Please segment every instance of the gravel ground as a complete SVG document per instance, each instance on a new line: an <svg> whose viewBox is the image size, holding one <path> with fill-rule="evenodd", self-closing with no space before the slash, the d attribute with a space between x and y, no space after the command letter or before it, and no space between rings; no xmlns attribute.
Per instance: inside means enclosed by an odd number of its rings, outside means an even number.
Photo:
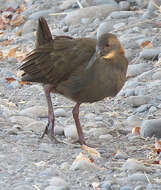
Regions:
<svg viewBox="0 0 161 190"><path fill-rule="evenodd" d="M80 5L74 0L62 0L58 1L41 0L33 1L14 0L9 3L5 1L0 2L1 11L0 14L0 138L0 189L7 190L86 190L94 189L109 190L161 190L161 182L160 147L153 146L156 140L153 136L161 138L161 97L160 93L161 89L161 27L161 18L158 10L153 10L149 3L148 10L146 1L121 1L117 3L113 0L85 0L79 1ZM42 87L38 84L21 84L17 68L21 63L22 58L34 48L35 33L38 18L42 15L47 19L53 35L70 35L74 37L86 36L94 38L98 35L105 31L111 32L117 35L124 47L129 63L127 75L127 81L120 93L116 97L107 99L91 104L82 104L80 110L80 118L88 143L96 146L101 157L92 157L78 145L70 143L77 138L77 134L72 116L72 110L74 103L62 96L53 94L52 97L56 118L56 127L55 132L60 140L67 142L67 144L55 144L46 137L42 140L40 137L44 129L47 122L47 105ZM133 132L135 127L141 127L141 135L137 135ZM157 1L159 7L161 2ZM152 9L154 14L150 14Z"/></svg>

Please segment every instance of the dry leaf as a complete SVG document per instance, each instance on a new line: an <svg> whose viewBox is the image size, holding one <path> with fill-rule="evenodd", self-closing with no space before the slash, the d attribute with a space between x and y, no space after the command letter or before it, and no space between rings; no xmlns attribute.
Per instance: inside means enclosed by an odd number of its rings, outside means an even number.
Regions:
<svg viewBox="0 0 161 190"><path fill-rule="evenodd" d="M161 141L157 141L156 139L155 145L155 149L160 149L161 151Z"/></svg>
<svg viewBox="0 0 161 190"><path fill-rule="evenodd" d="M84 154L80 152L80 153L76 158L74 161L74 162L78 162L80 160L85 160L91 162L91 160Z"/></svg>
<svg viewBox="0 0 161 190"><path fill-rule="evenodd" d="M17 79L15 79L12 77L8 78L5 78L9 84L16 80Z"/></svg>
<svg viewBox="0 0 161 190"><path fill-rule="evenodd" d="M98 182L93 182L92 185L93 188L96 189L100 189L100 183Z"/></svg>
<svg viewBox="0 0 161 190"><path fill-rule="evenodd" d="M87 146L86 145L82 145L81 148L86 151L92 156L99 157L100 158L101 157L99 152L95 149Z"/></svg>
<svg viewBox="0 0 161 190"><path fill-rule="evenodd" d="M17 49L18 48L14 48L10 49L10 50L8 54L8 57L11 58L11 57L15 57L15 56Z"/></svg>
<svg viewBox="0 0 161 190"><path fill-rule="evenodd" d="M19 84L23 85L27 85L31 84L31 82L23 81L19 81L18 80Z"/></svg>
<svg viewBox="0 0 161 190"><path fill-rule="evenodd" d="M11 20L10 25L13 26L18 26L24 23L24 17L20 15L17 15L15 19Z"/></svg>
<svg viewBox="0 0 161 190"><path fill-rule="evenodd" d="M16 12L19 14L25 10L25 6L26 5L22 4L17 8Z"/></svg>
<svg viewBox="0 0 161 190"><path fill-rule="evenodd" d="M142 48L146 48L144 47L149 48L153 48L153 43L152 45L151 41L147 40L148 41L144 41L141 45Z"/></svg>
<svg viewBox="0 0 161 190"><path fill-rule="evenodd" d="M140 133L141 127L138 126L132 129L132 134L135 135L140 135Z"/></svg>
<svg viewBox="0 0 161 190"><path fill-rule="evenodd" d="M0 60L4 59L3 58L3 52L0 51Z"/></svg>
<svg viewBox="0 0 161 190"><path fill-rule="evenodd" d="M0 42L1 47L2 46L7 46L13 41L11 40L6 40L2 42Z"/></svg>
<svg viewBox="0 0 161 190"><path fill-rule="evenodd" d="M5 30L7 25L3 22L2 18L0 18L0 28L1 30Z"/></svg>

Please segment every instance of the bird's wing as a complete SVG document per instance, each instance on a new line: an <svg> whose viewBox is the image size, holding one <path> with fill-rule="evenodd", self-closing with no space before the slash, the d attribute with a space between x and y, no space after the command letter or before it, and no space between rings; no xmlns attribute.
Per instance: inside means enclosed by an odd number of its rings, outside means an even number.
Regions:
<svg viewBox="0 0 161 190"><path fill-rule="evenodd" d="M70 37L61 36L57 37L51 42L40 46L34 50L25 58L24 63L20 68L20 69L25 71L22 77L22 80L35 82L55 84L56 85L61 81L67 80L71 73L78 68L82 64L86 66L95 50L96 41L91 39L86 38L82 39L74 39Z"/></svg>

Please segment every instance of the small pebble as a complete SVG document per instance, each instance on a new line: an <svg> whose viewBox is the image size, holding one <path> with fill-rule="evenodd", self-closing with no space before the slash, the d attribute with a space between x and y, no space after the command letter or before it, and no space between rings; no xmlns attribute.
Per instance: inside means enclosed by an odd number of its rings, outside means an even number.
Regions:
<svg viewBox="0 0 161 190"><path fill-rule="evenodd" d="M67 116L65 110L61 108L57 109L54 111L55 116L58 117L66 117Z"/></svg>
<svg viewBox="0 0 161 190"><path fill-rule="evenodd" d="M64 133L65 137L67 137L69 139L78 140L78 135L77 130L75 125L67 125L64 129Z"/></svg>
<svg viewBox="0 0 161 190"><path fill-rule="evenodd" d="M126 103L134 107L136 107L140 106L144 104L148 104L151 100L151 97L146 95L142 95L144 96L133 96L129 97L126 99Z"/></svg>
<svg viewBox="0 0 161 190"><path fill-rule="evenodd" d="M122 168L123 170L127 170L127 171L132 172L143 171L141 172L149 171L149 169L145 167L142 163L137 161L138 160L133 159L129 159L123 164Z"/></svg>

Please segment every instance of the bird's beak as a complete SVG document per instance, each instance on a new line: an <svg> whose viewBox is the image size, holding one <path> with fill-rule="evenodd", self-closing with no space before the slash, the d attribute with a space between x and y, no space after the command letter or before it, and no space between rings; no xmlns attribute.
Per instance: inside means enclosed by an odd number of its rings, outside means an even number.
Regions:
<svg viewBox="0 0 161 190"><path fill-rule="evenodd" d="M87 64L86 70L90 68L94 63L96 59L96 55L100 53L100 50L98 46L96 44L96 49L94 53L89 61L88 66Z"/></svg>

